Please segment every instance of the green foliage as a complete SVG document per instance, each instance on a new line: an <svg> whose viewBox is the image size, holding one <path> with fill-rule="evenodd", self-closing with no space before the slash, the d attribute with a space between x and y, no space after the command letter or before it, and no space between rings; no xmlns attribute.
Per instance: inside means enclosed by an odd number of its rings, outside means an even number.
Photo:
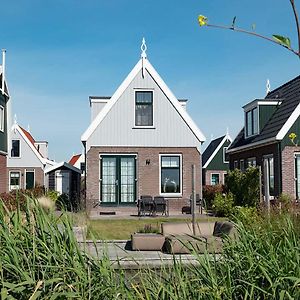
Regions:
<svg viewBox="0 0 300 300"><path fill-rule="evenodd" d="M145 224L144 227L138 230L138 233L160 233L160 230L158 224L155 225L157 226L153 226L152 224Z"/></svg>
<svg viewBox="0 0 300 300"><path fill-rule="evenodd" d="M234 203L238 206L247 206L254 207L258 206L259 202L260 189L259 184L259 172L258 168L254 167L248 167L245 173L237 169L230 171L226 177L225 184L225 189L233 194Z"/></svg>
<svg viewBox="0 0 300 300"><path fill-rule="evenodd" d="M205 200L205 205L206 205L205 209L211 209L212 207L212 203L217 193L223 193L224 187L221 185L206 185L204 186L203 187L203 197Z"/></svg>
<svg viewBox="0 0 300 300"><path fill-rule="evenodd" d="M253 222L257 222L259 217L257 209L254 207L247 207L235 206L232 211L232 213L231 218L235 221L239 221L241 222L245 225L249 225L253 223Z"/></svg>
<svg viewBox="0 0 300 300"><path fill-rule="evenodd" d="M230 193L223 195L219 193L215 196L212 207L213 211L217 217L228 217L232 214L233 204L233 195Z"/></svg>
<svg viewBox="0 0 300 300"><path fill-rule="evenodd" d="M274 35L272 36L275 41L280 44L288 48L289 50L291 47L291 45L290 38L279 35Z"/></svg>
<svg viewBox="0 0 300 300"><path fill-rule="evenodd" d="M51 199L51 200L55 202L57 201L59 196L59 192L58 192L54 190L49 190L46 192L46 196Z"/></svg>

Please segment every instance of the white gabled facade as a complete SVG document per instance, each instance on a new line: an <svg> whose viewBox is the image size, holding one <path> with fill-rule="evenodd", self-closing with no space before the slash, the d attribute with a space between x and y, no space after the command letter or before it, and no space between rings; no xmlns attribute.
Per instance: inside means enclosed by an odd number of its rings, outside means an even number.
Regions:
<svg viewBox="0 0 300 300"><path fill-rule="evenodd" d="M82 136L81 140L86 143L87 151L93 146L117 146L164 147L179 147L184 146L197 147L205 141L205 137L184 108L167 86L146 58L141 58L140 60L114 94L103 107ZM153 117L154 121L153 128L138 128L135 126L134 95L136 90L153 91Z"/></svg>

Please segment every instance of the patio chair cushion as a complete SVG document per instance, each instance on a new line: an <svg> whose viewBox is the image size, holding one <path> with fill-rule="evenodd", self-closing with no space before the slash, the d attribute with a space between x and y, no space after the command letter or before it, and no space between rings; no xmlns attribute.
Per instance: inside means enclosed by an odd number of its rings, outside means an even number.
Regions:
<svg viewBox="0 0 300 300"><path fill-rule="evenodd" d="M164 236L160 234L148 233L136 233L131 235L132 250L149 251L161 251L165 241L165 237Z"/></svg>
<svg viewBox="0 0 300 300"><path fill-rule="evenodd" d="M191 222L165 222L161 224L161 231L164 236L168 236L187 235L193 235L193 227ZM195 230L195 235L198 236L205 235L203 236L213 235L214 223L196 223Z"/></svg>
<svg viewBox="0 0 300 300"><path fill-rule="evenodd" d="M164 246L165 250L167 253L176 254L188 254L194 251L198 253L205 253L207 246L206 239L202 239L201 237L194 237L186 235L178 235L176 236L167 236L165 242Z"/></svg>

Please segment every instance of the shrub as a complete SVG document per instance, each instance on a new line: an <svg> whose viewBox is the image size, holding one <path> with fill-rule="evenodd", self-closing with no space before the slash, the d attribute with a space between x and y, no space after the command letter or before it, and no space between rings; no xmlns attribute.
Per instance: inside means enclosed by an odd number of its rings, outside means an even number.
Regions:
<svg viewBox="0 0 300 300"><path fill-rule="evenodd" d="M59 192L58 192L54 190L49 190L46 192L46 196L52 200L52 201L56 202L59 196Z"/></svg>
<svg viewBox="0 0 300 300"><path fill-rule="evenodd" d="M204 186L203 187L203 197L205 200L206 209L211 209L212 207L212 203L217 193L223 193L224 187L221 185L206 185Z"/></svg>
<svg viewBox="0 0 300 300"><path fill-rule="evenodd" d="M212 209L216 216L221 217L228 217L232 214L233 204L233 197L231 193L223 195L221 193L217 193L213 201Z"/></svg>
<svg viewBox="0 0 300 300"><path fill-rule="evenodd" d="M235 206L233 209L231 217L234 221L239 221L243 223L245 225L249 225L253 223L258 221L258 213L257 208L253 207L247 207Z"/></svg>
<svg viewBox="0 0 300 300"><path fill-rule="evenodd" d="M144 226L145 227L140 229L136 232L141 233L160 233L159 227L158 224L155 226L154 226L151 224L147 224Z"/></svg>
<svg viewBox="0 0 300 300"><path fill-rule="evenodd" d="M241 170L236 169L232 171L229 171L225 181L225 188L227 192L232 192L235 205L240 206L257 207L259 203L260 190L259 181L259 172L258 168L254 167L248 167L246 171L242 172Z"/></svg>

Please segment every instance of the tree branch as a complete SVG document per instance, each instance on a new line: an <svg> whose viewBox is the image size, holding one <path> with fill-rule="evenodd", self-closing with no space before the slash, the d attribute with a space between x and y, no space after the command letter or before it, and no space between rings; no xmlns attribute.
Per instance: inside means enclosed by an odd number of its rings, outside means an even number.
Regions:
<svg viewBox="0 0 300 300"><path fill-rule="evenodd" d="M257 37L268 41L281 46L285 48L290 51L296 55L300 58L300 48L299 49L299 52L280 43L271 38L267 37L257 33L249 31L243 29L230 26L215 25L211 24L206 24L207 27L211 27L215 28L224 29L230 30L243 33ZM299 47L300 47L300 32L299 33ZM289 1L294 1L292 0L291 0ZM299 26L298 29L300 29ZM298 17L297 20L298 22Z"/></svg>
<svg viewBox="0 0 300 300"><path fill-rule="evenodd" d="M298 53L300 53L300 27L298 14L296 9L294 0L290 0L290 1L293 11L296 23L298 38ZM300 56L299 57L300 59Z"/></svg>

